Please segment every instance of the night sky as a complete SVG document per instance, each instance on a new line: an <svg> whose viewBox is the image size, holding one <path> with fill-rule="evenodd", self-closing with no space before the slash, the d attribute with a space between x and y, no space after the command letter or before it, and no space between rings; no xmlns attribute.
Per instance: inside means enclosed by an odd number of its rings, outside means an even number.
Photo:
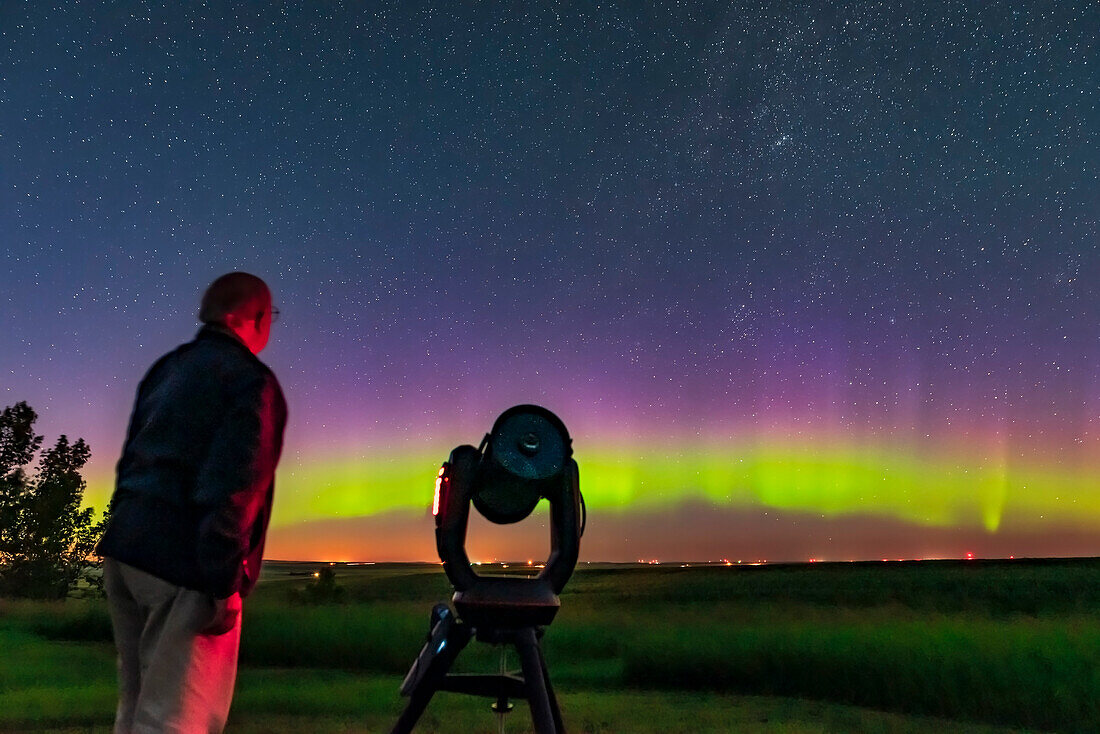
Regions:
<svg viewBox="0 0 1100 734"><path fill-rule="evenodd" d="M29 401L49 444L62 432L91 443L88 501L101 508L109 494L135 387L152 360L194 334L199 294L216 275L240 268L268 280L282 314L263 358L281 379L291 412L267 552L271 558L435 559L430 509L435 471L455 444L477 443L505 407L531 401L555 410L571 431L591 517L581 551L586 560L779 560L1100 554L1100 180L1100 7L1093 3L623 3L311 3L3 2L0 21L0 404ZM544 555L548 542L543 513L516 526L472 528L470 556L485 559Z"/></svg>

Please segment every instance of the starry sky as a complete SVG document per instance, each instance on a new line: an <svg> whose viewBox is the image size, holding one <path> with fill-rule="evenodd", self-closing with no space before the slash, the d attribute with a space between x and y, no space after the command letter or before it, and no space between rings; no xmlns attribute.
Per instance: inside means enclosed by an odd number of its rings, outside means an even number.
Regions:
<svg viewBox="0 0 1100 734"><path fill-rule="evenodd" d="M435 471L455 444L477 442L507 406L533 401L554 410L571 430L591 518L581 551L586 560L779 560L1100 554L1100 309L1099 7L1092 3L897 3L346 3L6 2L0 15L0 401L35 406L48 444L61 432L90 442L88 502L105 505L137 381L156 357L193 336L199 294L216 275L240 268L268 280L282 314L263 358L281 379L291 410L267 555L282 559L433 560L430 508ZM544 555L549 545L542 511L520 525L471 527L470 556L485 559Z"/></svg>

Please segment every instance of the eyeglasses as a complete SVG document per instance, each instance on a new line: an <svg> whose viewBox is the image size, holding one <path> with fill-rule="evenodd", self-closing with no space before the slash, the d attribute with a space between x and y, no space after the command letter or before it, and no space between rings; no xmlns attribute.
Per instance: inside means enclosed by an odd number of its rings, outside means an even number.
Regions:
<svg viewBox="0 0 1100 734"><path fill-rule="evenodd" d="M278 321L280 316L280 312L279 309L273 307L271 310L271 323L274 323Z"/></svg>

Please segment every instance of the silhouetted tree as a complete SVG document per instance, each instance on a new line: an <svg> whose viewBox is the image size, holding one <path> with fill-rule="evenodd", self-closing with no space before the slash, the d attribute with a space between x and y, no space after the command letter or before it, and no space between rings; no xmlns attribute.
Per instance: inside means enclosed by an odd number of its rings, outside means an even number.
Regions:
<svg viewBox="0 0 1100 734"><path fill-rule="evenodd" d="M312 580L302 589L290 588L289 597L292 602L312 604L342 603L345 598L345 589L337 584L335 570L330 566L324 566L312 574Z"/></svg>
<svg viewBox="0 0 1100 734"><path fill-rule="evenodd" d="M72 444L63 434L54 446L43 453L33 477L26 470L42 444L42 436L35 435L33 428L38 415L24 401L0 411L0 594L37 598L64 598L82 578L93 587L99 587L98 563L91 554L105 522L94 523L94 509L80 507L86 485L80 473L90 456L90 448L81 438Z"/></svg>

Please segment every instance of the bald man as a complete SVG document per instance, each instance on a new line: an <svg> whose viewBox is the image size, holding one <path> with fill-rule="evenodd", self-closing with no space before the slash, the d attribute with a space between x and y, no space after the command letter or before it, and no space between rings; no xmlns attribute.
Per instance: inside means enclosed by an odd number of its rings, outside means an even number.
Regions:
<svg viewBox="0 0 1100 734"><path fill-rule="evenodd" d="M203 296L199 316L204 325L194 339L156 361L140 384L117 473L109 524L97 549L104 559L104 579L118 654L119 698L114 730L118 734L222 732L227 717L235 683L242 603L258 579L286 417L286 404L276 377L256 356L266 346L275 311L267 284L252 274L234 272L215 279Z"/></svg>

